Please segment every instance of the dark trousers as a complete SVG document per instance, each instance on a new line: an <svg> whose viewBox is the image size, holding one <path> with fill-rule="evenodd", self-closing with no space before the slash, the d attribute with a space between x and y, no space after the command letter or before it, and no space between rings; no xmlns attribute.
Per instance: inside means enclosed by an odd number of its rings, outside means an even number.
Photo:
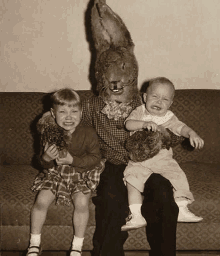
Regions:
<svg viewBox="0 0 220 256"><path fill-rule="evenodd" d="M123 245L128 236L128 232L121 232L121 226L125 224L125 219L129 214L127 190L123 182L123 172L126 166L124 165L114 165L108 162L107 161L105 170L101 175L100 183L97 189L97 197L93 197L93 201L96 206L96 228L93 239L93 243L94 247L93 252L93 256L124 256ZM176 256L176 229L178 212L178 208L174 200L173 195L172 187L169 181L158 174L152 174L146 183L145 188L143 193L144 197L142 208L142 213L147 222L146 232L147 234L147 238L151 248L151 256Z"/></svg>

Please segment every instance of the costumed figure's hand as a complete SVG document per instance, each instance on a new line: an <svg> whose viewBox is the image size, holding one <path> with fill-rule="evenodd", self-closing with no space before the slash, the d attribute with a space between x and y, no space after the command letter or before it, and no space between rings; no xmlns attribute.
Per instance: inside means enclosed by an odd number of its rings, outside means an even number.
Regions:
<svg viewBox="0 0 220 256"><path fill-rule="evenodd" d="M150 131L151 130L155 132L158 130L158 125L155 123L151 121L147 122L144 123L142 128L145 129L149 130Z"/></svg>
<svg viewBox="0 0 220 256"><path fill-rule="evenodd" d="M73 158L69 152L67 151L66 157L62 158L59 157L59 155L56 159L57 166L58 165L69 165L73 163Z"/></svg>
<svg viewBox="0 0 220 256"><path fill-rule="evenodd" d="M42 156L43 160L47 162L49 162L55 159L59 156L59 153L55 144L54 144L50 146L49 145L47 142L44 148L44 152Z"/></svg>
<svg viewBox="0 0 220 256"><path fill-rule="evenodd" d="M191 146L196 147L194 148L199 149L203 148L204 144L204 143L203 139L199 136L198 135L196 132L192 131L190 131L189 134L189 138Z"/></svg>

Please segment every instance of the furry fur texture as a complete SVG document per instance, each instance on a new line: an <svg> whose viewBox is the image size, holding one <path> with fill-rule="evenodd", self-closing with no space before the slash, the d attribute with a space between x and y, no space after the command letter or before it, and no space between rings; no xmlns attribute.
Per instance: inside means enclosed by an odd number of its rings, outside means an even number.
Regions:
<svg viewBox="0 0 220 256"><path fill-rule="evenodd" d="M156 131L156 132L145 130L136 132L127 139L125 146L126 149L129 153L130 159L135 162L141 162L150 158L151 158L159 153L159 151L163 148L169 149L170 147L174 147L181 143L186 138L176 136L171 132L167 129L161 129L160 131Z"/></svg>
<svg viewBox="0 0 220 256"><path fill-rule="evenodd" d="M96 51L96 55L95 74L97 82L97 90L100 96L106 97L107 94L111 101L112 100L123 102L128 102L132 100L132 97L138 93L137 87L138 69L138 65L133 51L134 45L129 32L122 20L116 13L114 13L104 0L95 0L91 15L92 32L94 44Z"/></svg>
<svg viewBox="0 0 220 256"><path fill-rule="evenodd" d="M70 143L71 139L71 134L59 126L57 124L54 119L51 115L50 112L46 112L38 122L37 127L38 132L40 133L41 143L41 144L44 148L47 142L50 146L54 144L57 146L59 153L59 157L65 157L67 152L68 144Z"/></svg>

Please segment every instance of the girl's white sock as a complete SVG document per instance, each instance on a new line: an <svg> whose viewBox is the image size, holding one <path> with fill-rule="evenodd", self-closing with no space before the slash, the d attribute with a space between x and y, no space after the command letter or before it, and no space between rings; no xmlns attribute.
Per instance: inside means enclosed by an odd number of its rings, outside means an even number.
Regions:
<svg viewBox="0 0 220 256"><path fill-rule="evenodd" d="M81 251L82 249L84 238L76 237L75 234L72 242L72 249L78 250Z"/></svg>
<svg viewBox="0 0 220 256"><path fill-rule="evenodd" d="M41 234L30 234L30 246L40 246L41 240Z"/></svg>
<svg viewBox="0 0 220 256"><path fill-rule="evenodd" d="M133 205L129 205L130 210L132 214L137 215L142 215L141 212L141 208L142 204L131 204Z"/></svg>

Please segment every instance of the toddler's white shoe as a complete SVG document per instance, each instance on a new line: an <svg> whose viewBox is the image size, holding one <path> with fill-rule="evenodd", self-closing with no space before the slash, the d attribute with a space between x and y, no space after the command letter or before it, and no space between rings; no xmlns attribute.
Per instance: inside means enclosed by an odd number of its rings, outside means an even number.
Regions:
<svg viewBox="0 0 220 256"><path fill-rule="evenodd" d="M143 216L141 215L139 215L131 214L126 222L126 224L121 227L121 231L128 231L134 229L140 228L146 226L147 224L147 223Z"/></svg>
<svg viewBox="0 0 220 256"><path fill-rule="evenodd" d="M70 252L70 256L81 256L82 255L82 251L78 250L76 250L72 249Z"/></svg>
<svg viewBox="0 0 220 256"><path fill-rule="evenodd" d="M178 222L199 222L203 220L203 218L198 216L197 216L191 212L190 211L187 206L180 206L179 209Z"/></svg>

